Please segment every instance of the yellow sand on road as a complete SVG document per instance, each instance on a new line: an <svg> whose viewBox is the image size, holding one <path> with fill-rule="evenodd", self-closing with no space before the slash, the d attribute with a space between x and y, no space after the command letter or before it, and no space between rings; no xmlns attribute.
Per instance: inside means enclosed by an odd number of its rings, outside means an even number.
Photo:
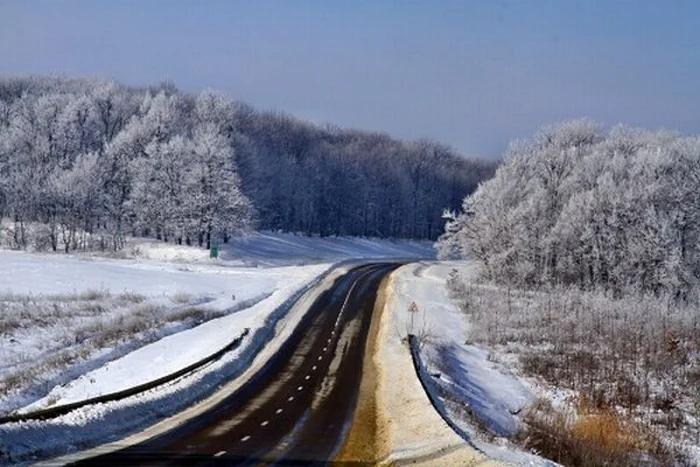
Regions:
<svg viewBox="0 0 700 467"><path fill-rule="evenodd" d="M401 325L397 324L396 313L399 308L394 288L394 272L381 286L375 310L367 351L358 407L347 442L335 460L349 462L365 462L379 465L460 466L501 466L506 464L488 459L470 446L448 426L431 404L416 374L407 344L402 342Z"/></svg>

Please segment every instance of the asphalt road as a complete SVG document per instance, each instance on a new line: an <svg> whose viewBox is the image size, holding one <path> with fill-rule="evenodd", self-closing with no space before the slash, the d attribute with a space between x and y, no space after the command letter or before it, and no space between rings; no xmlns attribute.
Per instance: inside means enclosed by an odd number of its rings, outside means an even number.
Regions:
<svg viewBox="0 0 700 467"><path fill-rule="evenodd" d="M172 431L143 443L79 462L75 465L326 465L340 447L348 430L356 403L361 376L365 347L378 287L382 279L400 265L393 263L383 263L357 267L337 280L332 287L317 299L289 339L275 356L248 382L224 401Z"/></svg>

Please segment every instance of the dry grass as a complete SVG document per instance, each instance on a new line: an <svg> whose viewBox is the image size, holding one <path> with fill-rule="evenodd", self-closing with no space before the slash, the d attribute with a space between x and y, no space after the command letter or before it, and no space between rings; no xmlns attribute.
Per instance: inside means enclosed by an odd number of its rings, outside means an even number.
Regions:
<svg viewBox="0 0 700 467"><path fill-rule="evenodd" d="M111 298L111 292L106 289L87 289L81 292L77 292L62 294L56 294L40 295L35 298L42 300L46 300L56 302L68 302L70 303L78 301L103 301ZM20 299L23 296L19 296Z"/></svg>
<svg viewBox="0 0 700 467"><path fill-rule="evenodd" d="M202 307L188 307L181 310L173 312L166 317L169 322L178 322L191 320L196 324L200 324L207 321L221 317L225 315L224 311L210 309Z"/></svg>
<svg viewBox="0 0 700 467"><path fill-rule="evenodd" d="M124 315L120 315L113 319L107 322L98 322L87 327L84 333L88 334L91 344L96 348L110 347L130 339L136 340L142 344L152 342L155 338L155 334L140 335L149 330L153 330L162 324L162 319L165 309L148 303L138 305L132 309L130 314Z"/></svg>
<svg viewBox="0 0 700 467"><path fill-rule="evenodd" d="M617 466L621 467L654 466L669 466L678 465L677 461L663 445L655 434L632 419L618 413L611 408L603 409L579 402L577 414L564 414L553 409L547 401L541 400L525 414L524 419L528 427L520 436L523 444L528 448L548 458L567 466L578 467Z"/></svg>
<svg viewBox="0 0 700 467"><path fill-rule="evenodd" d="M113 358L177 331L195 326L209 320L223 316L223 312L202 307L169 307L148 302L143 295L127 292L113 294L103 289L92 289L83 292L59 295L20 295L9 293L0 294L0 331L3 359L0 363L0 401L0 413L19 408L11 400L21 404L21 394L30 392L35 395L48 393L54 385L66 382L83 368L90 368L88 362L102 349L108 349ZM180 293L177 299L183 304L197 298Z"/></svg>
<svg viewBox="0 0 700 467"><path fill-rule="evenodd" d="M79 294L79 298L87 301L104 300L110 297L110 294L108 290L100 289L89 289Z"/></svg>
<svg viewBox="0 0 700 467"><path fill-rule="evenodd" d="M469 317L470 327L469 341L495 350L494 354L511 353L518 357L518 372L541 378L552 388L565 388L579 395L600 413L578 421L580 427L568 420L529 418L538 433L556 435L562 423L566 422L566 430L562 429L562 442L571 443L587 437L586 433L616 428L606 411L615 406L615 417L621 412L629 419L637 420L650 431L658 431L671 450L674 444L680 446L689 439L700 439L700 394L697 383L700 379L700 301L679 302L672 297L639 295L613 296L603 291L583 291L571 288L534 291L498 288L487 284L467 284L456 274L452 274L447 283L453 297ZM552 452L564 449L552 442ZM622 446L625 437L615 440L616 445ZM594 465L582 461L570 465Z"/></svg>
<svg viewBox="0 0 700 467"><path fill-rule="evenodd" d="M120 300L126 303L143 303L147 298L143 295L135 292L125 291L118 296L119 300Z"/></svg>
<svg viewBox="0 0 700 467"><path fill-rule="evenodd" d="M6 395L14 391L18 391L35 384L44 380L45 376L56 371L86 360L91 354L91 347L87 345L83 345L68 349L62 350L55 353L42 360L28 363L6 372L0 378L0 395Z"/></svg>
<svg viewBox="0 0 700 467"><path fill-rule="evenodd" d="M187 304L191 302L193 298L191 294L184 292L178 292L171 296L171 299L174 303L179 304Z"/></svg>

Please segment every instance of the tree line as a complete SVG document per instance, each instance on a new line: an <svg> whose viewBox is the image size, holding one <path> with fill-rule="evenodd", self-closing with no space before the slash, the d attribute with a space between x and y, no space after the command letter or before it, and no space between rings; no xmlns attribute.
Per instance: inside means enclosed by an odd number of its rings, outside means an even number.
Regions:
<svg viewBox="0 0 700 467"><path fill-rule="evenodd" d="M492 178L464 200L461 213L448 212L446 230L439 243L442 255L473 256L482 262L487 276L497 282L530 288L546 285L576 285L585 289L603 288L620 294L630 290L685 297L697 286L700 275L700 138L667 131L650 131L618 126L606 132L600 124L583 119L545 127L530 140L513 142L503 163Z"/></svg>
<svg viewBox="0 0 700 467"><path fill-rule="evenodd" d="M458 207L462 198L493 173L496 164L465 159L446 146L427 140L405 142L380 134L311 124L280 113L259 111L210 89L197 95L182 92L168 82L146 87L127 86L110 80L45 77L0 77L0 213L5 239L12 247L63 250L99 248L120 249L127 235L150 236L168 241L206 246L252 228L302 233L308 235L355 235L402 238L436 238L442 229L441 209Z"/></svg>

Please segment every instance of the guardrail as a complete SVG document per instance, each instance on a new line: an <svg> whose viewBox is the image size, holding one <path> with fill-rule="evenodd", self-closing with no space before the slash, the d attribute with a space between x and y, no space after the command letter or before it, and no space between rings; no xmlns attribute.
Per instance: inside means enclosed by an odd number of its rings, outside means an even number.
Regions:
<svg viewBox="0 0 700 467"><path fill-rule="evenodd" d="M239 347L244 338L249 334L250 329L246 327L242 334L236 338L229 344L218 351L190 365L170 374L143 384L120 391L100 396L69 404L62 405L37 411L0 417L0 424L33 420L44 420L57 417L68 413L74 410L85 406L94 404L121 400L170 382L178 378L196 370L211 362L217 360L227 353Z"/></svg>
<svg viewBox="0 0 700 467"><path fill-rule="evenodd" d="M244 332L225 347L203 359L173 373L144 384L121 391L73 403L21 414L14 414L0 417L0 424L37 420L45 420L55 418L82 407L94 404L121 400L167 383L196 370L207 364L219 359L227 353L239 347L245 337L249 335L251 329L245 328ZM334 269L354 263L351 259L339 263L329 268L309 283L302 287L289 297L266 318L266 325L256 331L251 337L253 342L235 365L239 369L228 377L237 377L244 367L251 363L254 357L260 350L264 344L274 333L273 324L283 317L300 297L323 281Z"/></svg>
<svg viewBox="0 0 700 467"><path fill-rule="evenodd" d="M470 436L451 419L446 408L440 399L438 386L433 380L434 376L429 373L421 358L419 350L420 346L419 338L412 334L408 334L408 341L414 367L419 380L432 405L449 427L474 449L479 452L484 453L471 440Z"/></svg>

